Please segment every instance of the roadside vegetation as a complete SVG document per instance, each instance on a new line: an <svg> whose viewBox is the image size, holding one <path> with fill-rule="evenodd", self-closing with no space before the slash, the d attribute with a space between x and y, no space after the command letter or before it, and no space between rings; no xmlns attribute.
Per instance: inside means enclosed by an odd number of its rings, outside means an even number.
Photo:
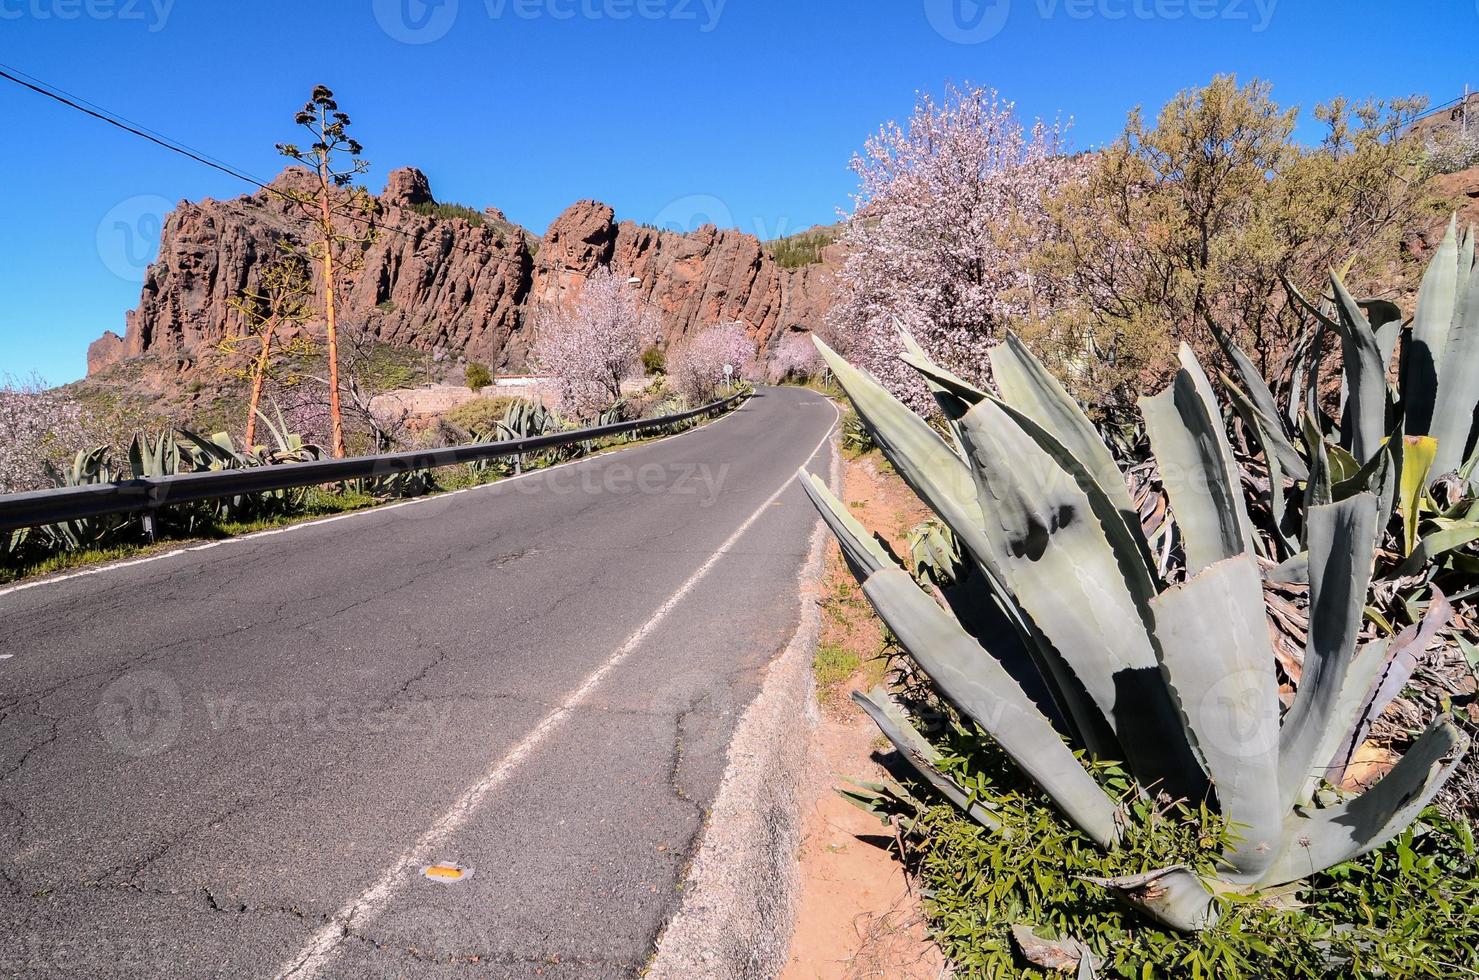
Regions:
<svg viewBox="0 0 1479 980"><path fill-rule="evenodd" d="M852 625L859 641L824 635L816 667L822 689L886 634L889 670L858 700L896 751L888 778L840 791L891 827L901 857L917 879L934 936L961 976L1438 977L1479 972L1470 912L1479 892L1472 821L1479 812L1479 775L1469 747L1478 719L1479 499L1470 479L1479 459L1479 283L1472 230L1452 222L1416 263L1405 245L1450 205L1430 193L1434 143L1407 135L1423 99L1317 108L1328 136L1315 148L1293 142L1294 113L1273 104L1267 86L1221 78L1174 100L1149 122L1133 113L1121 140L1091 156L1068 153L1066 130L1020 123L1009 101L967 85L924 100L905 126L887 126L856 161L862 187L829 331L828 369L857 411L842 426L844 458L907 486L934 515L904 532L810 484L860 593L827 582L828 615L864 595L883 621Z"/></svg>

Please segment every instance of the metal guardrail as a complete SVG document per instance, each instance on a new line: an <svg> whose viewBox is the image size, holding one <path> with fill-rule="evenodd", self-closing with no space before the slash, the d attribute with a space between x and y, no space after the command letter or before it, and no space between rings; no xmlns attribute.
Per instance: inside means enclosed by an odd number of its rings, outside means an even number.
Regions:
<svg viewBox="0 0 1479 980"><path fill-rule="evenodd" d="M528 453L676 424L721 410L748 397L745 392L704 406L669 416L618 423L533 438L378 455L185 474L61 488L0 496L0 532L104 515L149 513L170 505L313 486L352 480L382 477Z"/></svg>

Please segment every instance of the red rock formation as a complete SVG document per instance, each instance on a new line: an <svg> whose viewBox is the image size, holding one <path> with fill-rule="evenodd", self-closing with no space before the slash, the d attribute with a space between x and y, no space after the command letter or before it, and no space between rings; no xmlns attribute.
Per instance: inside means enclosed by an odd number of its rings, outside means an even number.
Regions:
<svg viewBox="0 0 1479 980"><path fill-rule="evenodd" d="M597 266L608 265L619 275L639 280L638 291L661 311L665 341L678 343L705 327L722 322L741 320L766 350L788 330L809 330L819 323L831 301L833 273L841 261L840 249L830 247L823 263L795 269L780 268L754 236L709 225L687 234L657 230L627 222L616 224L611 207L584 200L570 207L550 226L536 261L531 299L535 304L567 303Z"/></svg>
<svg viewBox="0 0 1479 980"><path fill-rule="evenodd" d="M383 342L428 350L443 348L501 369L522 368L529 349L528 306L573 301L586 277L598 266L610 264L619 274L639 279L641 292L662 311L665 338L671 343L719 321L743 320L764 347L787 330L807 329L819 322L830 300L832 271L840 259L833 247L822 264L792 270L779 267L754 236L707 227L686 235L615 223L611 208L593 201L578 202L552 223L534 259L527 233L490 208L481 223L421 213L417 208L435 203L425 174L410 168L394 171L359 231L378 230L342 298L341 323L364 326ZM188 358L241 328L229 301L256 286L280 239L302 245L310 231L301 213L279 194L264 191L228 201L181 202L165 221L159 257L147 274L139 307L127 314L124 338L109 332L88 349L90 376L126 358L154 352ZM275 180L274 187L307 187L312 177L292 167Z"/></svg>

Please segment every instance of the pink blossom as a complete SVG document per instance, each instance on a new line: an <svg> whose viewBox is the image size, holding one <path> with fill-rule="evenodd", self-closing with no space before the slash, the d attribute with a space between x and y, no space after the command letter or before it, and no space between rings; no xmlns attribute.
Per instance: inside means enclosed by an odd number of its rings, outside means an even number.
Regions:
<svg viewBox="0 0 1479 980"><path fill-rule="evenodd" d="M551 377L561 411L578 418L588 419L611 406L621 398L621 382L634 371L642 347L655 339L659 330L655 313L628 284L608 269L599 269L586 281L573 308L553 307L540 310L535 316L533 362L537 370Z"/></svg>
<svg viewBox="0 0 1479 980"><path fill-rule="evenodd" d="M47 472L46 463L63 464L80 450L92 447L87 443L91 437L84 408L74 399L56 390L48 390L39 378L33 377L21 383L7 377L0 386L0 493L16 493L52 487L53 482Z"/></svg>
<svg viewBox="0 0 1479 980"><path fill-rule="evenodd" d="M986 354L1014 321L1028 317L1043 300L1026 261L1036 247L1050 239L1052 224L1044 202L1071 177L1079 166L1060 154L1066 128L1039 122L1024 130L1012 104L988 88L949 86L942 102L922 94L906 128L890 121L867 144L851 165L861 181L855 211L844 237L850 256L838 276L839 296L828 318L846 352L917 409L928 411L934 406L922 384L897 360L899 324L908 330L933 357L968 380L985 384L991 375Z"/></svg>
<svg viewBox="0 0 1479 980"><path fill-rule="evenodd" d="M768 378L773 383L779 383L787 380L808 378L820 372L822 365L819 353L810 335L802 333L793 333L787 335L776 348L770 359L768 367Z"/></svg>
<svg viewBox="0 0 1479 980"><path fill-rule="evenodd" d="M735 321L706 329L670 353L667 359L668 383L691 405L697 406L713 400L726 382L725 365L731 366L733 380L752 380L758 375L757 346L742 322Z"/></svg>

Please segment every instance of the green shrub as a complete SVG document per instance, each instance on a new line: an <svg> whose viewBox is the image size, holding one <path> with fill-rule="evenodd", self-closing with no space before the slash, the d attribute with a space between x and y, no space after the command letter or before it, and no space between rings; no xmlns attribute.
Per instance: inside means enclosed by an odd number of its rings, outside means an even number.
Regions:
<svg viewBox="0 0 1479 980"><path fill-rule="evenodd" d="M783 268L798 268L821 262L823 250L837 240L835 234L829 231L806 232L789 238L778 239L771 243L771 252L777 264Z"/></svg>
<svg viewBox="0 0 1479 980"><path fill-rule="evenodd" d="M645 374L649 376L654 376L666 373L666 355L662 348L654 345L647 348L642 352L641 361Z"/></svg>
<svg viewBox="0 0 1479 980"><path fill-rule="evenodd" d="M820 644L814 657L813 666L817 687L824 691L834 688L850 679L862 667L862 659L858 654L838 644Z"/></svg>
<svg viewBox="0 0 1479 980"><path fill-rule="evenodd" d="M479 392L484 388L493 383L493 376L488 367L480 362L469 362L465 370L466 386L475 392Z"/></svg>
<svg viewBox="0 0 1479 980"><path fill-rule="evenodd" d="M1308 878L1291 908L1246 898L1223 898L1219 923L1206 931L1188 934L1164 929L1135 913L1084 877L1107 878L1182 863L1207 873L1235 830L1205 810L1166 809L1144 800L1132 806L1132 823L1120 848L1104 853L1089 837L1066 823L991 740L952 729L941 766L974 792L976 802L1001 819L1003 828L993 833L948 804L928 805L906 822L905 854L919 876L932 933L962 977L1030 977L1009 936L1012 925L1029 923L1040 936L1073 937L1103 959L1098 976L1240 978L1310 977L1443 977L1469 974L1479 968L1471 910L1479 900L1472 829L1430 810L1386 847ZM1130 793L1129 779L1118 769L1097 765L1096 776L1112 793Z"/></svg>
<svg viewBox="0 0 1479 980"><path fill-rule="evenodd" d="M444 220L457 219L465 220L474 227L482 227L486 222L486 218L483 213L469 206L452 203L430 202L410 205L410 209L420 214Z"/></svg>
<svg viewBox="0 0 1479 980"><path fill-rule="evenodd" d="M467 402L445 414L443 418L463 431L479 437L498 438L497 425L504 417L509 407L520 400L513 397L498 396L478 398Z"/></svg>

